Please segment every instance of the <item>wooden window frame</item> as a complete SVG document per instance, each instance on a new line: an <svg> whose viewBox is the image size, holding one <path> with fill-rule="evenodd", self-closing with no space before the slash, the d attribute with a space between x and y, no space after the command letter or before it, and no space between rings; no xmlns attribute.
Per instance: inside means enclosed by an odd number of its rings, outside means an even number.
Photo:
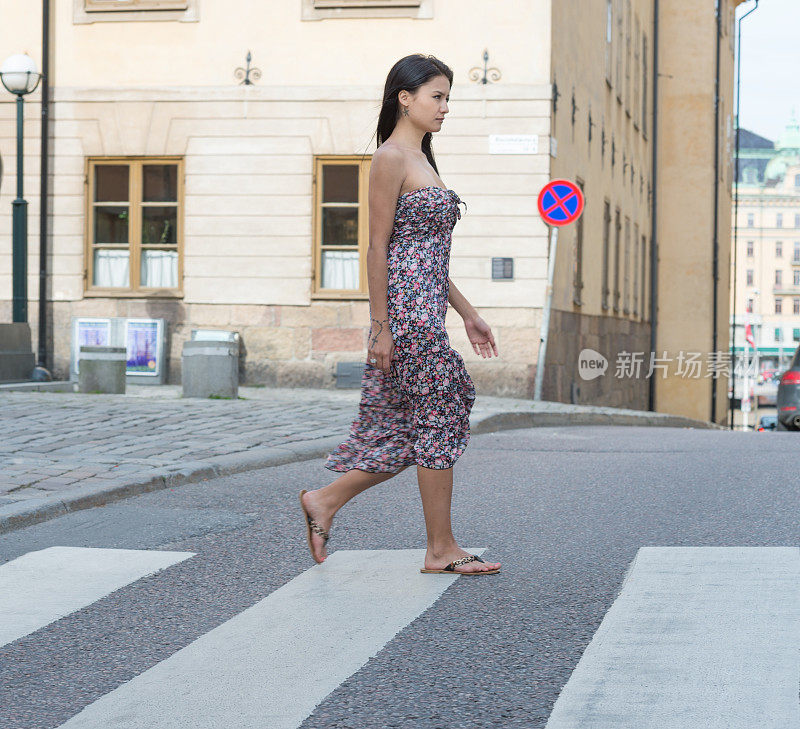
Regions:
<svg viewBox="0 0 800 729"><path fill-rule="evenodd" d="M641 240L642 252L641 259L641 320L645 322L647 314L647 302L646 298L647 282L647 239L645 234L641 234Z"/></svg>
<svg viewBox="0 0 800 729"><path fill-rule="evenodd" d="M312 275L312 283L311 300L369 300L368 280L366 266L366 254L369 244L369 214L368 203L369 173L372 157L359 155L316 155L313 160L314 169L312 185L313 189L312 202L313 206ZM321 288L322 250L322 173L324 165L359 165L358 195L359 199L358 232L359 274L359 290L325 289Z"/></svg>
<svg viewBox="0 0 800 729"><path fill-rule="evenodd" d="M605 69L606 75L605 80L610 89L613 85L613 47L614 25L614 11L613 0L606 0L606 17L605 40Z"/></svg>
<svg viewBox="0 0 800 729"><path fill-rule="evenodd" d="M575 228L573 250L573 305L578 306L583 306L582 291L584 287L583 272L584 244L584 215L582 214L575 223ZM584 182L581 178L576 178L576 183L582 192L584 188Z"/></svg>
<svg viewBox="0 0 800 729"><path fill-rule="evenodd" d="M617 39L615 53L615 86L617 102L621 105L623 100L622 81L623 76L622 72L623 60L623 39L624 31L623 20L624 0L615 0L617 9L617 29L616 33Z"/></svg>
<svg viewBox="0 0 800 729"><path fill-rule="evenodd" d="M614 222L615 235L614 276L614 286L612 302L612 308L614 312L619 312L620 308L620 281L621 249L621 232L622 228L621 215L621 211L619 207L615 208Z"/></svg>
<svg viewBox="0 0 800 729"><path fill-rule="evenodd" d="M648 46L647 35L643 30L642 35L642 79L641 102L641 132L644 139L648 138L647 116L648 104Z"/></svg>
<svg viewBox="0 0 800 729"><path fill-rule="evenodd" d="M639 233L639 226L638 222L634 222L632 244L633 253L632 272L632 312L634 317L637 317L639 312L639 247L638 243L640 238Z"/></svg>
<svg viewBox="0 0 800 729"><path fill-rule="evenodd" d="M150 11L180 11L188 9L189 4L187 0L84 0L84 10L87 12L124 12L139 11L143 10Z"/></svg>
<svg viewBox="0 0 800 729"><path fill-rule="evenodd" d="M639 18L637 14L634 19L634 37L633 41L634 61L632 72L633 76L633 96L632 119L634 128L638 131L640 127L640 97L641 75L641 50L640 45L641 31Z"/></svg>
<svg viewBox="0 0 800 729"><path fill-rule="evenodd" d="M609 199L604 199L603 236L602 267L601 298L601 310L609 310L609 296L610 292L609 285L610 234L611 220L611 205Z"/></svg>
<svg viewBox="0 0 800 729"><path fill-rule="evenodd" d="M184 158L180 156L121 156L117 157L87 157L85 161L84 269L84 297L149 298L183 298L184 252L184 220L185 198ZM150 205L160 207L173 205L169 202L142 203L142 169L143 165L173 163L177 164L177 199L176 233L178 260L177 280L179 284L176 288L142 287L140 283L141 245L141 209ZM95 202L94 171L97 166L122 164L130 166L128 201L124 201L129 207L128 241L130 281L129 288L92 286L94 258L94 219L93 208L97 205L114 205L113 201Z"/></svg>
<svg viewBox="0 0 800 729"><path fill-rule="evenodd" d="M630 0L625 0L625 75L624 106L627 117L631 118L631 74L632 52L632 8Z"/></svg>
<svg viewBox="0 0 800 729"><path fill-rule="evenodd" d="M623 314L628 315L630 312L630 264L631 222L630 217L625 216L624 225L624 251L623 274Z"/></svg>

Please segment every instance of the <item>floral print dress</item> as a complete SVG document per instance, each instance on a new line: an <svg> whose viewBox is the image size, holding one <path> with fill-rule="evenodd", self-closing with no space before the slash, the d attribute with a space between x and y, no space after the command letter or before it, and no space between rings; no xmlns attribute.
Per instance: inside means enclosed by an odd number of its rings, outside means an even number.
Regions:
<svg viewBox="0 0 800 729"><path fill-rule="evenodd" d="M388 375L368 362L365 367L358 413L350 429L349 437L328 456L324 467L334 471L344 472L354 469L376 473L395 472L414 463L434 470L452 467L469 442L469 415L475 399L474 385L461 357L450 345L445 323L449 292L449 262L452 229L461 216L458 204L462 202L454 191L433 185L406 192L399 197L388 252L388 319L395 347Z"/></svg>

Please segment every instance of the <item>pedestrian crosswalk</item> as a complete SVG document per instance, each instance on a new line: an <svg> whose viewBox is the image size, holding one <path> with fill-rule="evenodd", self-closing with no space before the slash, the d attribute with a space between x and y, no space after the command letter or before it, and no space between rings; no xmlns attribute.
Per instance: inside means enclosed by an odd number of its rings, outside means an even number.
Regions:
<svg viewBox="0 0 800 729"><path fill-rule="evenodd" d="M554 705L546 729L744 729L787 729L800 726L798 679L800 675L800 549L786 547L640 547L620 593L606 615Z"/></svg>
<svg viewBox="0 0 800 729"><path fill-rule="evenodd" d="M422 574L418 571L426 550L338 550L267 597L201 637L173 655L98 700L62 725L61 729L197 729L203 727L293 729L301 724L321 700L377 653L398 632L431 606L458 576ZM485 549L468 550L480 555Z"/></svg>
<svg viewBox="0 0 800 729"><path fill-rule="evenodd" d="M66 615L85 607L108 594L134 581L191 557L193 553L183 552L53 546L46 549L30 552L0 566L0 647L33 632Z"/></svg>
<svg viewBox="0 0 800 729"><path fill-rule="evenodd" d="M545 729L783 729L800 726L797 683L800 672L800 549L789 547L640 547L618 594L554 704ZM418 572L426 550L338 550L257 602L74 713L58 729L254 729L296 729L329 694L360 669L405 627L432 607L458 578L454 575L428 575ZM0 567L0 641L14 641L134 581L194 556L192 552L53 547L26 554ZM426 727L422 710L419 727ZM486 549L468 548L481 555Z"/></svg>

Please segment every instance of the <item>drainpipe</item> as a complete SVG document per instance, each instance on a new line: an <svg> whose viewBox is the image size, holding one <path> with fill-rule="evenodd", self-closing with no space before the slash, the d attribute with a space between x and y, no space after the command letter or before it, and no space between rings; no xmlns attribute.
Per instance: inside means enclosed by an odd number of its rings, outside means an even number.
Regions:
<svg viewBox="0 0 800 729"><path fill-rule="evenodd" d="M741 26L742 20L757 9L759 0L755 0L755 6L738 19L737 39L736 98L736 110L735 115L736 121L735 160L733 246L733 307L731 317L731 332L730 339L731 343L730 358L732 365L735 360L735 338L736 328L735 324L736 308L737 259L738 245L738 207L739 193L738 189L739 181L740 127L740 77L741 55ZM735 366L731 371L731 397L735 396L736 388ZM729 407L729 429L734 430L734 409Z"/></svg>
<svg viewBox="0 0 800 729"><path fill-rule="evenodd" d="M657 301L658 268L657 221L657 139L659 58L658 54L659 44L659 0L654 0L653 10L654 14L653 29L653 93L652 116L653 116L651 142L652 146L651 179L652 196L651 201L650 272L650 316L651 320L650 343L650 352L656 352L656 342L658 307ZM655 377L650 377L648 381L648 411L655 411Z"/></svg>
<svg viewBox="0 0 800 729"><path fill-rule="evenodd" d="M716 22L716 44L714 106L714 122L715 126L714 139L715 144L714 159L713 257L712 276L713 280L712 333L712 352L717 352L718 328L718 281L719 237L718 233L719 219L719 154L719 119L720 97L720 77L721 15L720 0L715 0ZM717 378L711 377L711 422L716 422L716 412Z"/></svg>
<svg viewBox="0 0 800 729"><path fill-rule="evenodd" d="M39 268L38 325L38 367L47 368L49 360L47 345L47 250L48 217L47 212L49 208L48 192L49 158L49 102L50 50L49 38L50 16L50 0L42 0L42 56L41 125L40 184L40 235Z"/></svg>

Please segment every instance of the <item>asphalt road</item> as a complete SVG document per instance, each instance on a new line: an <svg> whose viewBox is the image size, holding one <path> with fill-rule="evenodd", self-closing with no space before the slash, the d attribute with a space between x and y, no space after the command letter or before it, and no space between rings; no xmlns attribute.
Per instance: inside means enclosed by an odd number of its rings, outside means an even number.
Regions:
<svg viewBox="0 0 800 729"><path fill-rule="evenodd" d="M500 575L454 579L438 599L377 650L370 660L326 696L300 726L306 729L544 727L557 698L617 595L638 548L646 546L798 546L797 434L733 432L655 427L574 426L507 431L474 437L455 469L453 529L463 547L485 548L483 558L504 563ZM0 648L0 728L17 729L59 727L82 709L244 611L313 567L296 496L301 488L315 488L336 478L321 459L255 471L152 493L69 515L0 536L0 565L35 550L58 546L177 551L195 554L162 571L134 581L68 615ZM410 469L353 499L334 519L328 551L424 549L425 531L415 473ZM255 693L240 698L257 706L262 697Z"/></svg>

